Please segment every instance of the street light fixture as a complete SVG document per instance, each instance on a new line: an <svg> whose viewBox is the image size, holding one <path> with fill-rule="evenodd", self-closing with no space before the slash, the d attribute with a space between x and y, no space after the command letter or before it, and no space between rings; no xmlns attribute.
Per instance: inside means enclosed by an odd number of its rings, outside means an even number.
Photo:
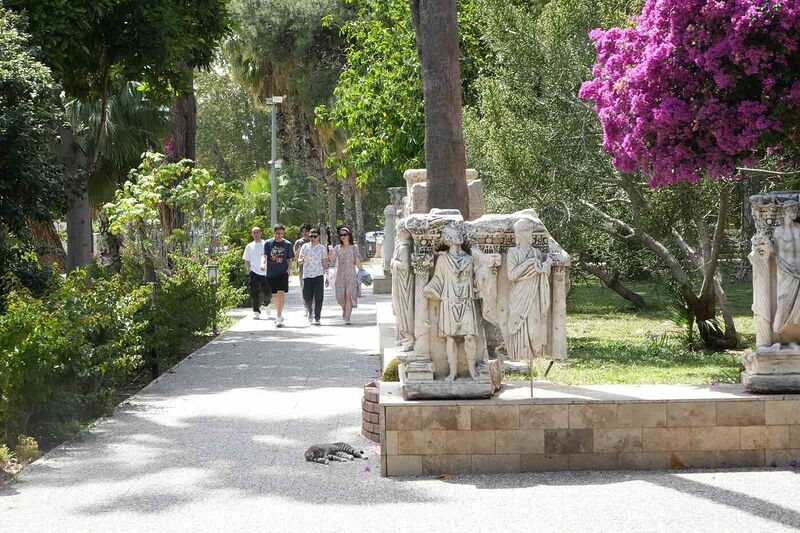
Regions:
<svg viewBox="0 0 800 533"><path fill-rule="evenodd" d="M207 266L207 276L212 292L212 332L215 337L218 334L216 316L217 311L216 298L218 274L218 264L209 263Z"/></svg>
<svg viewBox="0 0 800 533"><path fill-rule="evenodd" d="M283 103L285 96L273 96L266 99L266 103L271 106L271 150L270 173L270 179L271 199L270 212L271 226L274 227L278 223L277 218L277 182L276 177L277 157L276 112L275 105Z"/></svg>

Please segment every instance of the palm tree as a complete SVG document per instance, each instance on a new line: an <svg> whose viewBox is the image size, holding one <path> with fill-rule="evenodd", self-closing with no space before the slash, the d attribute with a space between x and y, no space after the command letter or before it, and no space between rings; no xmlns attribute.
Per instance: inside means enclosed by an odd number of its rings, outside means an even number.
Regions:
<svg viewBox="0 0 800 533"><path fill-rule="evenodd" d="M69 101L66 106L67 117L84 154L97 154L97 160L90 173L87 186L93 218L98 218L107 247L108 259L114 268L118 266L120 241L108 231L108 223L99 214L99 208L106 202L112 200L116 189L123 183L130 169L136 167L141 159L141 154L148 150L160 148L168 131L168 111L148 99L140 84L133 82L125 83L119 93L112 95L107 99L105 113L100 100L83 101L79 100Z"/></svg>
<svg viewBox="0 0 800 533"><path fill-rule="evenodd" d="M462 121L462 91L460 78L457 0L410 0L413 24L417 38L417 46L421 64L425 118L425 156L427 172L428 208L458 208L465 219L469 217L468 193L465 176L466 168Z"/></svg>

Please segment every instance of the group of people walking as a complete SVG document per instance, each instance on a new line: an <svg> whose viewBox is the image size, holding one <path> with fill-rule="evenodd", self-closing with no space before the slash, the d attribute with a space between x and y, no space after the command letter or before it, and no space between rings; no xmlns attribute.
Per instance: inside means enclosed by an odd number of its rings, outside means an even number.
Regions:
<svg viewBox="0 0 800 533"><path fill-rule="evenodd" d="M324 289L332 283L337 302L342 307L342 323L349 325L353 308L357 307L360 281L366 274L362 267L358 246L353 241L352 232L344 226L338 233L341 244L334 247L320 243L321 231L305 223L300 229L301 235L293 245L284 238L285 228L280 224L273 226L273 238L263 241L261 228L252 228L253 241L245 247L243 258L248 275L254 318L260 319L262 296L268 318L270 314L270 306L274 303L276 314L275 327L284 327L283 311L286 293L289 289L289 274L293 258L298 260L300 282L307 318L311 324L319 327L324 296Z"/></svg>

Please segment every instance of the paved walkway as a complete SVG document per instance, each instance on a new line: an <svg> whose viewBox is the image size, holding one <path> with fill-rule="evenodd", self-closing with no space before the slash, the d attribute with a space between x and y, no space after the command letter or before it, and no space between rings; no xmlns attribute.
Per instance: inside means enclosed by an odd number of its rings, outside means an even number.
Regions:
<svg viewBox="0 0 800 533"><path fill-rule="evenodd" d="M289 295L286 328L274 329L274 322L246 318L120 407L111 418L100 421L87 439L61 446L24 471L18 481L0 490L0 532L211 532L402 531L407 532L534 531L793 531L800 526L800 473L796 470L768 470L677 473L568 473L454 477L447 479L388 479L379 477L378 448L359 436L361 386L377 374L375 307L369 295L354 314L354 326L327 325L312 329L303 318L296 285ZM368 451L369 461L321 465L304 462L302 453L310 443L346 440ZM339 313L328 290L322 323L334 323Z"/></svg>

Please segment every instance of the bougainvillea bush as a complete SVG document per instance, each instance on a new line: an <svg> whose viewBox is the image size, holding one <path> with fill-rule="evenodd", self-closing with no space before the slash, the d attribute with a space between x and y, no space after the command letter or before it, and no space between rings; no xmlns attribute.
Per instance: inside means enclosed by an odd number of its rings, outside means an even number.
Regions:
<svg viewBox="0 0 800 533"><path fill-rule="evenodd" d="M604 131L604 147L612 154L615 167L624 172L642 171L654 186L667 185L684 180L694 182L703 177L732 177L738 165L750 165L759 157L797 144L800 113L800 0L647 0L633 27L591 31L590 36L596 45L597 57L592 79L582 84L579 97L593 101Z"/></svg>

